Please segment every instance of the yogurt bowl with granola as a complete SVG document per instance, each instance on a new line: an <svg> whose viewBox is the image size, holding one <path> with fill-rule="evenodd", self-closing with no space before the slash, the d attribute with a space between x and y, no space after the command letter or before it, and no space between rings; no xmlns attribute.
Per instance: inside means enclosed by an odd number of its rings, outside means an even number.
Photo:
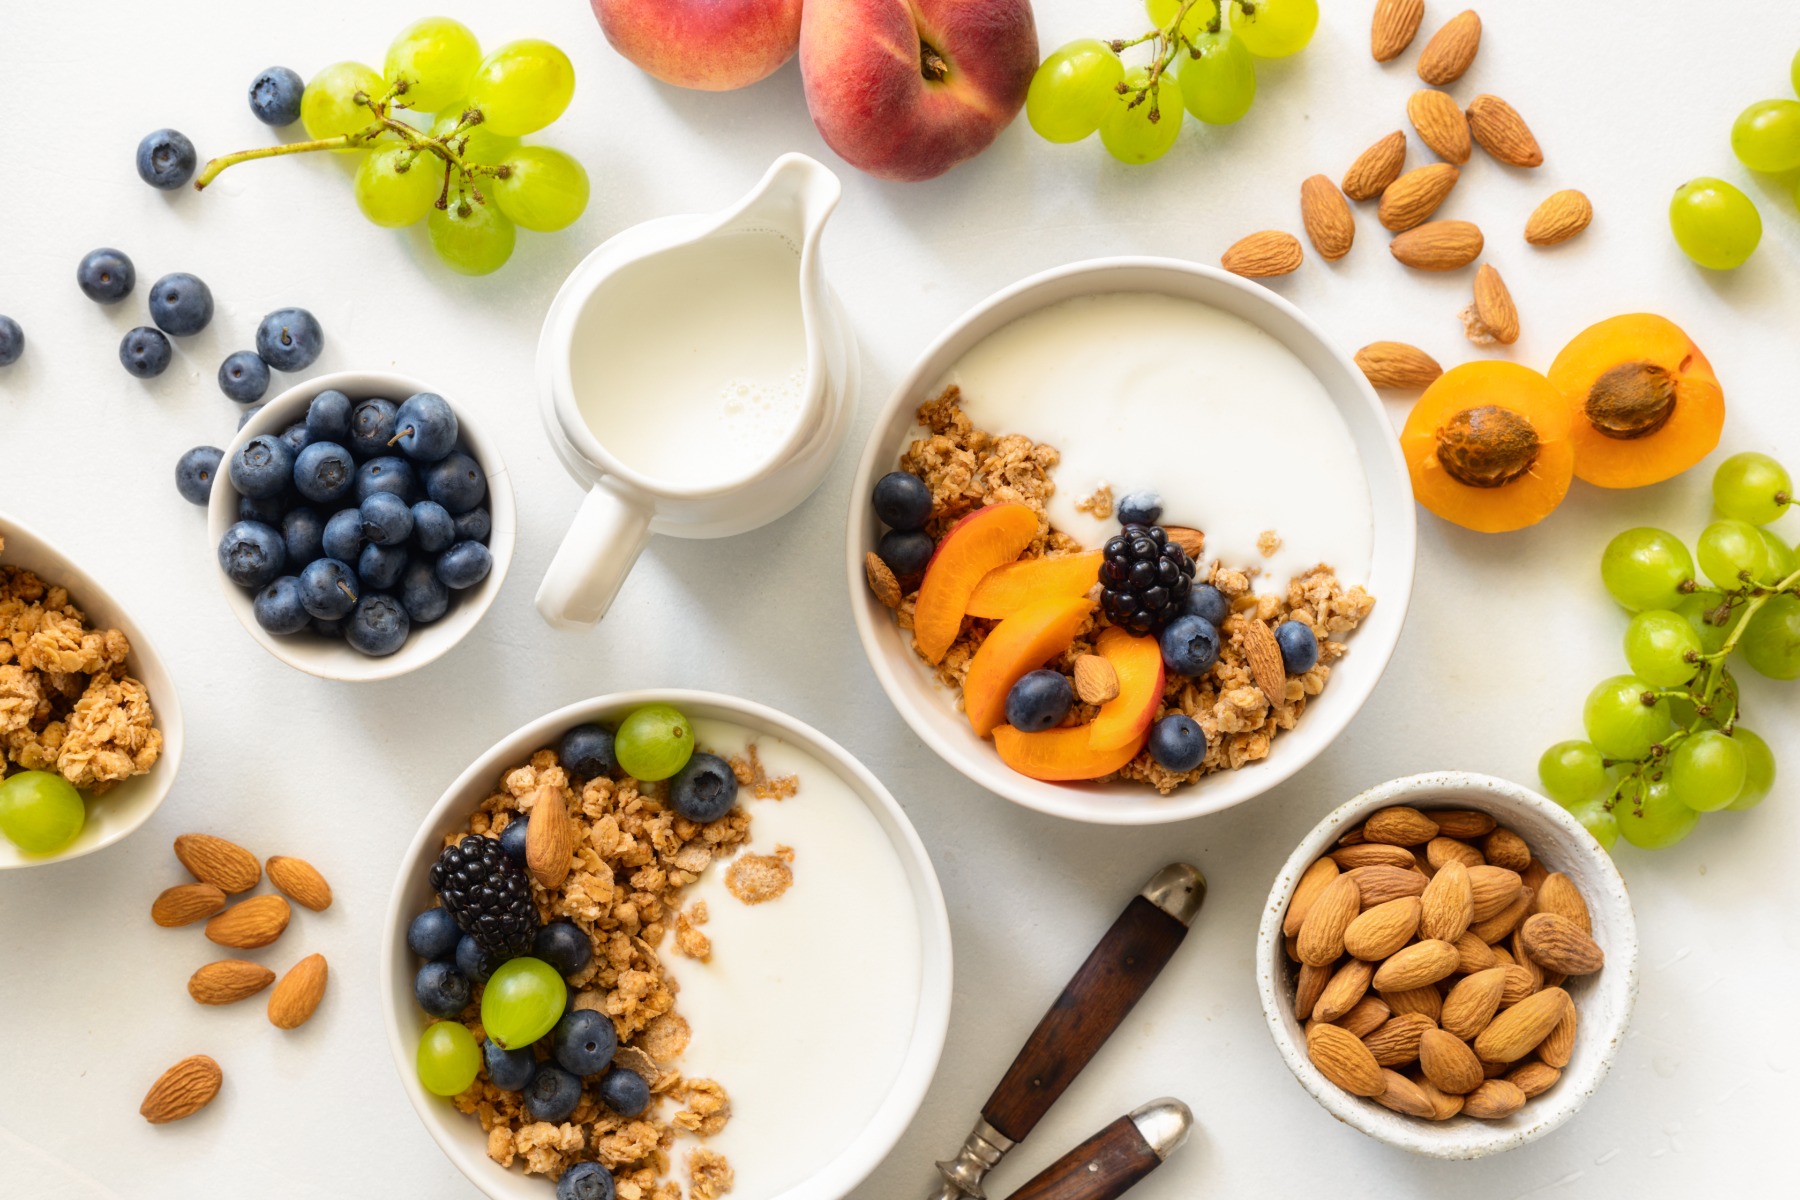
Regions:
<svg viewBox="0 0 1800 1200"><path fill-rule="evenodd" d="M1416 534L1406 475L1385 414L1359 371L1297 309L1257 284L1195 263L1134 257L1074 264L1022 281L971 310L929 349L879 417L859 470L847 539L853 611L870 664L903 717L945 760L988 789L1040 811L1099 823L1152 824L1213 812L1261 794L1306 765L1345 728L1380 677L1400 632L1412 584Z"/></svg>

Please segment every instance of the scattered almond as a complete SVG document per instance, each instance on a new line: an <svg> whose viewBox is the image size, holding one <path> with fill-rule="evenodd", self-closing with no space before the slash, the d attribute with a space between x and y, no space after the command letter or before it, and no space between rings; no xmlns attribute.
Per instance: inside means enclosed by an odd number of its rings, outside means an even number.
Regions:
<svg viewBox="0 0 1800 1200"><path fill-rule="evenodd" d="M1416 347L1405 343L1390 341L1378 341L1365 346L1354 354L1355 361L1373 387L1380 389L1418 390L1427 387L1443 373L1443 369L1435 359Z"/></svg>
<svg viewBox="0 0 1800 1200"><path fill-rule="evenodd" d="M1539 913L1525 919L1519 930L1520 942L1527 956L1547 969L1574 976L1591 974L1604 966L1604 953L1587 932L1568 918L1552 913Z"/></svg>
<svg viewBox="0 0 1800 1200"><path fill-rule="evenodd" d="M1479 50L1482 28L1479 16L1472 10L1466 10L1445 23L1432 37L1421 52L1417 66L1417 73L1421 80L1434 86L1444 86L1460 78L1471 66Z"/></svg>
<svg viewBox="0 0 1800 1200"><path fill-rule="evenodd" d="M140 1113L150 1124L161 1124L183 1119L199 1111L215 1098L221 1087L222 1073L217 1063L207 1055L194 1055L177 1063L162 1074L151 1086L140 1107Z"/></svg>
<svg viewBox="0 0 1800 1200"><path fill-rule="evenodd" d="M1227 270L1241 276L1257 278L1290 274L1301 265L1304 256L1299 240L1286 232L1270 230L1251 234L1234 243L1221 257L1221 265Z"/></svg>
<svg viewBox="0 0 1800 1200"><path fill-rule="evenodd" d="M1378 218L1383 226L1393 232L1402 232L1423 223L1440 207L1460 177L1460 169L1451 163L1440 162L1423 165L1400 176L1382 193L1378 208Z"/></svg>
<svg viewBox="0 0 1800 1200"><path fill-rule="evenodd" d="M1474 140L1496 160L1515 167L1532 168L1543 164L1543 152L1521 115L1509 104L1495 95L1483 94L1471 101L1467 113L1467 123Z"/></svg>
<svg viewBox="0 0 1800 1200"><path fill-rule="evenodd" d="M1414 269L1437 272L1460 269L1478 258L1485 243L1478 227L1471 222L1455 220L1430 221L1398 235L1390 242L1390 251L1397 260Z"/></svg>
<svg viewBox="0 0 1800 1200"><path fill-rule="evenodd" d="M1165 534L1169 541L1179 546L1189 558L1197 562L1201 560L1205 546L1205 535L1201 530L1180 526L1164 526Z"/></svg>
<svg viewBox="0 0 1800 1200"><path fill-rule="evenodd" d="M1323 858L1311 864L1298 881L1283 924L1283 933L1290 937L1298 934L1305 918L1317 898L1340 873L1337 864L1328 858Z"/></svg>
<svg viewBox="0 0 1800 1200"><path fill-rule="evenodd" d="M1362 907L1357 879L1347 874L1333 878L1319 895L1306 916L1299 931L1298 951L1302 962L1322 967L1333 963L1344 951L1344 933Z"/></svg>
<svg viewBox="0 0 1800 1200"><path fill-rule="evenodd" d="M886 608L897 609L904 596L899 582L885 562L872 550L865 555L865 572L868 585L878 601Z"/></svg>
<svg viewBox="0 0 1800 1200"><path fill-rule="evenodd" d="M151 916L156 925L167 928L180 927L211 916L222 910L227 902L225 893L213 884L200 882L170 887L159 894L152 905Z"/></svg>
<svg viewBox="0 0 1800 1200"><path fill-rule="evenodd" d="M280 1029L291 1030L306 1022L314 1013L322 999L327 985L328 967L323 956L315 953L300 960L282 978L270 994L267 1011L268 1019Z"/></svg>
<svg viewBox="0 0 1800 1200"><path fill-rule="evenodd" d="M1332 1024L1316 1024L1307 1033L1307 1048L1309 1058L1325 1077L1341 1088L1354 1094L1369 1097L1379 1096L1386 1091L1387 1084L1376 1058L1367 1045L1346 1030Z"/></svg>
<svg viewBox="0 0 1800 1200"><path fill-rule="evenodd" d="M1443 1029L1430 1029L1422 1032L1419 1049L1420 1066L1426 1077L1437 1087L1446 1093L1464 1095L1477 1089L1485 1078L1481 1061L1463 1040Z"/></svg>
<svg viewBox="0 0 1800 1200"><path fill-rule="evenodd" d="M1285 696L1286 672L1279 644L1273 632L1265 621L1252 614L1243 618L1243 641L1245 656L1253 681L1272 705L1280 703Z"/></svg>
<svg viewBox="0 0 1800 1200"><path fill-rule="evenodd" d="M227 894L236 894L253 888L261 878L261 868L256 857L244 848L226 840L205 834L186 834L175 838L174 849L177 857L197 880L214 885Z"/></svg>
<svg viewBox="0 0 1800 1200"><path fill-rule="evenodd" d="M333 897L329 884L318 870L305 860L284 856L271 856L264 866L272 884L295 902L312 911L322 911L330 907Z"/></svg>
<svg viewBox="0 0 1800 1200"><path fill-rule="evenodd" d="M1456 982L1444 997L1438 1022L1444 1030L1461 1039L1470 1040L1489 1024L1500 1007L1507 977L1506 968L1497 967L1474 973Z"/></svg>
<svg viewBox="0 0 1800 1200"><path fill-rule="evenodd" d="M1566 189L1552 194L1537 207L1528 219L1524 233L1525 240L1530 244L1542 247L1553 246L1572 239L1588 227L1592 219L1593 211L1591 203L1584 193L1574 189Z"/></svg>
<svg viewBox="0 0 1800 1200"><path fill-rule="evenodd" d="M1485 262L1478 269L1474 282L1473 301L1461 314L1466 336L1476 345L1513 344L1520 335L1519 315L1511 294L1497 270ZM1513 868L1522 871L1529 862L1528 851L1526 859ZM1489 853L1487 860L1506 867L1513 864L1499 862Z"/></svg>
<svg viewBox="0 0 1800 1200"><path fill-rule="evenodd" d="M1424 0L1379 0L1372 19L1371 34L1371 52L1377 62L1391 61L1405 51L1414 39L1421 25L1424 13Z"/></svg>
<svg viewBox="0 0 1800 1200"><path fill-rule="evenodd" d="M1380 962L1395 954L1411 940L1419 928L1421 911L1420 899L1413 897L1403 897L1365 910L1345 929L1344 948L1355 959L1367 962Z"/></svg>
<svg viewBox="0 0 1800 1200"><path fill-rule="evenodd" d="M1420 89L1407 102L1408 117L1422 142L1443 160L1458 165L1467 164L1472 152L1471 134L1468 117L1448 94L1434 89Z"/></svg>
<svg viewBox="0 0 1800 1200"><path fill-rule="evenodd" d="M1099 655L1085 654L1077 658L1073 667L1073 676L1076 693L1085 704L1102 704L1119 696L1120 687L1116 669L1109 660Z"/></svg>
<svg viewBox="0 0 1800 1200"><path fill-rule="evenodd" d="M1560 1022L1571 998L1561 988L1551 988L1536 993L1502 1010L1474 1040L1474 1052L1485 1062L1506 1063L1515 1062L1536 1048Z"/></svg>
<svg viewBox="0 0 1800 1200"><path fill-rule="evenodd" d="M194 972L187 985L188 992L196 1002L206 1005L223 1005L239 1001L257 993L275 980L275 974L264 965L244 960L228 959L206 964Z"/></svg>
<svg viewBox="0 0 1800 1200"><path fill-rule="evenodd" d="M1465 1098L1462 1114L1479 1119L1498 1119L1509 1116L1524 1106L1526 1096L1518 1086L1502 1078L1495 1078L1487 1080Z"/></svg>
<svg viewBox="0 0 1800 1200"><path fill-rule="evenodd" d="M1424 1119L1432 1119L1435 1111L1434 1103L1415 1082L1389 1068L1382 1068L1382 1074L1386 1087L1383 1093L1373 1098L1377 1103L1402 1114Z"/></svg>
<svg viewBox="0 0 1800 1200"><path fill-rule="evenodd" d="M1363 1039L1363 1043L1380 1066L1398 1066L1417 1059L1419 1042L1425 1030L1435 1028L1435 1022L1423 1013L1410 1012L1397 1014Z"/></svg>
<svg viewBox="0 0 1800 1200"><path fill-rule="evenodd" d="M574 849L571 822L559 789L545 784L537 789L531 806L526 836L526 865L533 879L547 890L553 890L562 884L571 867Z"/></svg>
<svg viewBox="0 0 1800 1200"><path fill-rule="evenodd" d="M217 944L239 949L253 949L272 944L286 928L291 917L291 908L282 896L265 894L246 899L212 917L205 926L205 936Z"/></svg>
<svg viewBox="0 0 1800 1200"><path fill-rule="evenodd" d="M1412 846L1427 843L1438 834L1438 826L1418 809L1404 806L1392 806L1371 814L1364 824L1364 835L1369 841L1397 846Z"/></svg>
<svg viewBox="0 0 1800 1200"><path fill-rule="evenodd" d="M1341 189L1350 200L1365 201L1379 196L1400 174L1404 166L1406 155L1406 141L1403 131L1394 131L1367 148L1352 164L1342 180Z"/></svg>
<svg viewBox="0 0 1800 1200"><path fill-rule="evenodd" d="M1354 219L1344 195L1330 179L1322 174L1316 174L1305 179L1301 186L1300 206L1303 225L1316 251L1326 260L1335 261L1348 253L1354 241L1355 229Z"/></svg>

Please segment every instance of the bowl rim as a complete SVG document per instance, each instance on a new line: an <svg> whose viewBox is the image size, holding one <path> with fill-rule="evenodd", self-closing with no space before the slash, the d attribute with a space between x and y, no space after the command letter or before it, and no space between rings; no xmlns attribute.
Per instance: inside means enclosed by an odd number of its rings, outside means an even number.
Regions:
<svg viewBox="0 0 1800 1200"><path fill-rule="evenodd" d="M395 653L373 659L345 649L319 637L279 638L260 628L253 615L252 594L234 584L214 562L211 569L231 611L249 635L278 661L322 679L350 682L369 682L394 678L429 665L454 649L480 622L497 597L510 567L516 543L516 505L511 482L497 446L464 405L425 381L402 372L382 370L342 370L302 380L261 405L225 447L207 506L208 545L215 547L235 520L239 495L229 481L227 466L244 443L261 434L276 435L304 415L305 408L320 392L336 389L355 399L390 393L432 392L444 397L458 417L459 440L486 473L491 524L488 546L493 561L488 577L428 629L452 628L453 636L423 642L414 635Z"/></svg>
<svg viewBox="0 0 1800 1200"><path fill-rule="evenodd" d="M380 966L384 1026L402 1086L417 1116L446 1156L472 1184L493 1200L550 1200L535 1179L529 1193L519 1190L530 1178L500 1166L451 1135L449 1117L466 1120L442 1099L425 1093L413 1068L416 1035L410 1038L401 1030L401 1013L411 1007L405 930L414 914L408 896L442 836L437 830L457 813L480 802L472 791L488 788L509 761L553 740L556 733L582 721L603 719L647 703L670 703L693 716L734 721L792 742L838 773L877 816L905 870L920 921L921 971L918 1006L906 1055L881 1105L859 1135L813 1177L780 1194L775 1200L841 1200L889 1155L918 1112L937 1068L948 1033L953 985L952 933L941 885L925 845L899 803L871 771L836 742L804 722L758 702L698 689L650 688L600 695L570 703L522 725L489 747L456 776L425 815L400 862L384 919Z"/></svg>
<svg viewBox="0 0 1800 1200"><path fill-rule="evenodd" d="M1446 1160L1469 1160L1518 1148L1558 1128L1578 1112L1607 1075L1631 1017L1639 985L1639 939L1629 893L1612 857L1566 809L1523 785L1491 775L1455 770L1415 774L1379 783L1332 810L1307 833L1277 873L1259 924L1256 951L1256 984L1267 1027L1284 1062L1307 1092L1332 1116L1376 1140L1420 1156ZM1555 1092L1532 1102L1530 1123L1484 1122L1458 1117L1442 1122L1426 1122L1404 1117L1332 1085L1313 1065L1293 1030L1301 1028L1284 985L1286 955L1281 925L1300 874L1352 824L1378 808L1431 801L1527 810L1556 827L1570 849L1601 877L1603 887L1596 894L1582 893L1590 908L1604 910L1617 935L1607 944L1605 969L1593 978L1614 1002L1609 1021L1585 1032L1598 1051L1584 1055L1578 1069L1565 1068Z"/></svg>
<svg viewBox="0 0 1800 1200"><path fill-rule="evenodd" d="M177 779L185 742L184 718L174 678L149 636L111 590L78 564L55 540L8 512L0 511L0 533L11 541L28 540L57 560L57 579L39 571L47 584L65 587L72 598L91 619L97 607L109 611L101 624L121 630L131 644L126 667L149 690L157 727L163 734L163 749L150 771L118 785L119 789L131 787L146 793L134 802L132 815L120 826L92 839L86 838L90 823L69 848L52 855L30 856L0 839L0 871L45 866L77 859L120 842L142 827L161 806ZM153 688L151 675L159 677L160 682Z"/></svg>
<svg viewBox="0 0 1800 1200"><path fill-rule="evenodd" d="M1396 437L1383 437L1383 460L1375 463L1358 447L1364 478L1372 482L1380 471L1405 488L1401 513L1371 512L1394 566L1377 598L1384 628L1391 619L1391 634L1381 641L1358 633L1357 658L1372 665L1349 680L1335 683L1342 707L1334 712L1335 724L1311 746L1271 755L1255 766L1259 773L1245 785L1228 787L1236 773L1208 785L1206 780L1142 808L1108 803L1128 785L1042 782L1010 771L990 751L979 759L960 745L947 745L906 692L892 650L893 622L868 592L863 558L873 545L866 532L872 519L857 499L869 495L875 479L893 467L884 447L884 431L957 358L946 353L975 327L989 326L976 342L1029 313L1078 295L1110 294L1144 289L1108 286L1104 277L1142 271L1194 278L1237 292L1260 315L1235 314L1268 333L1270 321L1285 321L1336 364L1365 419L1391 434L1391 423L1381 401L1352 359L1299 307L1258 283L1205 264L1164 256L1108 256L1077 261L1038 272L999 289L958 316L920 354L875 415L853 482L846 526L846 574L853 618L864 654L893 707L926 745L972 782L1028 809L1092 824L1141 826L1173 823L1216 812L1257 798L1298 774L1345 731L1379 683L1397 647L1411 600L1417 556L1417 516L1406 466ZM1095 286L996 317L1031 297L1084 277L1094 278ZM1334 405L1348 418L1353 405L1332 389Z"/></svg>

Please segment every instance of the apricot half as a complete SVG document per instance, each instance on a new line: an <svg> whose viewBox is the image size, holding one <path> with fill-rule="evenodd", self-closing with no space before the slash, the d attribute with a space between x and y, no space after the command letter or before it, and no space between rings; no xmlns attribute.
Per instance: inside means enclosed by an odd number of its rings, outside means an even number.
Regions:
<svg viewBox="0 0 1800 1200"><path fill-rule="evenodd" d="M1560 504L1571 484L1574 462L1568 404L1544 376L1516 363L1487 359L1456 366L1431 384L1411 411L1400 437L1416 497L1431 513L1479 532L1506 532L1535 524Z"/></svg>
<svg viewBox="0 0 1800 1200"><path fill-rule="evenodd" d="M1085 596L1051 596L1019 609L996 625L973 655L963 681L965 712L977 734L985 737L1006 720L1005 711L1009 691L1027 673L1067 650L1095 604Z"/></svg>
<svg viewBox="0 0 1800 1200"><path fill-rule="evenodd" d="M932 665L940 663L957 637L970 599L983 577L994 568L1017 559L1038 532L1038 515L1023 503L1009 502L986 506L966 516L944 534L926 568L915 605L914 636L918 652Z"/></svg>
<svg viewBox="0 0 1800 1200"><path fill-rule="evenodd" d="M980 618L998 619L1008 617L1019 610L1048 596L1084 595L1096 584L1103 554L1099 549L1075 554L1039 557L1005 564L994 569L982 578L967 604L968 615Z"/></svg>
<svg viewBox="0 0 1800 1200"><path fill-rule="evenodd" d="M1725 414L1723 393L1708 359L1677 325L1654 314L1628 314L1602 321L1581 332L1562 349L1549 369L1549 381L1564 396L1571 411L1576 475L1589 483L1608 488L1636 487L1666 480L1695 465L1718 445Z"/></svg>
<svg viewBox="0 0 1800 1200"><path fill-rule="evenodd" d="M1010 725L1002 725L993 730L996 750L1004 762L1015 771L1041 781L1061 782L1097 779L1121 769L1135 757L1147 740L1147 730L1125 745L1109 750L1096 750L1090 743L1088 726L1069 726L1038 732L1023 732Z"/></svg>
<svg viewBox="0 0 1800 1200"><path fill-rule="evenodd" d="M1165 668L1159 644L1155 638L1134 636L1120 627L1107 626L1096 639L1095 650L1115 668L1119 683L1119 694L1101 705L1093 722L1088 726L1090 744L1097 752L1107 752L1141 741L1153 720L1164 691Z"/></svg>

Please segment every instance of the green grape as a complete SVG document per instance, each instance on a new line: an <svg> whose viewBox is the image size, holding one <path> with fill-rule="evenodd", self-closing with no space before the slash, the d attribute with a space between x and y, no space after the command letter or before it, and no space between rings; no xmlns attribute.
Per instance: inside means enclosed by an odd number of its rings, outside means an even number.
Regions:
<svg viewBox="0 0 1800 1200"><path fill-rule="evenodd" d="M1704 529L1697 542L1696 551L1700 568L1713 583L1728 591L1740 588L1746 578L1757 581L1769 581L1772 566L1767 548L1756 527L1739 520L1725 519L1711 523Z"/></svg>
<svg viewBox="0 0 1800 1200"><path fill-rule="evenodd" d="M1622 532L1610 541L1603 552L1601 563L1602 580L1608 592L1622 605L1630 611L1675 607L1682 597L1680 585L1694 578L1694 564L1687 548L1675 534L1650 527L1639 527Z"/></svg>
<svg viewBox="0 0 1800 1200"><path fill-rule="evenodd" d="M1205 33L1219 16L1219 9L1216 0L1196 0L1181 23L1180 33L1191 40ZM1180 7L1181 0L1146 0L1145 8L1151 22L1159 30L1166 29Z"/></svg>
<svg viewBox="0 0 1800 1200"><path fill-rule="evenodd" d="M1638 761L1650 757L1652 746L1661 742L1675 730L1666 698L1649 705L1642 703L1645 693L1652 690L1644 680L1630 675L1618 675L1602 682L1591 691L1584 704L1583 721L1589 739L1610 760Z"/></svg>
<svg viewBox="0 0 1800 1200"><path fill-rule="evenodd" d="M435 112L463 95L482 57L475 35L463 24L447 17L429 17L419 20L400 33L388 49L384 72L386 81L391 84L405 80L407 88L398 98L398 104L419 112Z"/></svg>
<svg viewBox="0 0 1800 1200"><path fill-rule="evenodd" d="M1178 135L1185 113L1179 81L1167 72L1159 77L1152 100L1148 98L1134 107L1131 103L1148 80L1148 68L1135 68L1125 77L1126 93L1117 95L1101 120L1099 131L1103 145L1116 160L1131 164L1144 164L1160 158L1172 147ZM1151 120L1153 110L1158 118Z"/></svg>
<svg viewBox="0 0 1800 1200"><path fill-rule="evenodd" d="M1738 647L1749 666L1764 676L1784 680L1800 679L1800 599L1791 594L1781 594L1768 599L1747 622Z"/></svg>
<svg viewBox="0 0 1800 1200"><path fill-rule="evenodd" d="M1183 101L1188 111L1198 119L1211 124L1230 124L1242 118L1252 106L1256 91L1256 77L1253 59L1240 38L1223 33L1200 35L1192 41L1197 57L1183 59L1179 74Z"/></svg>
<svg viewBox="0 0 1800 1200"><path fill-rule="evenodd" d="M1790 79L1796 94L1800 94L1800 51L1797 51L1791 63L1790 70Z"/></svg>
<svg viewBox="0 0 1800 1200"><path fill-rule="evenodd" d="M490 1040L503 1049L515 1049L530 1045L550 1032L564 1014L567 997L567 986L560 974L546 962L532 957L519 957L504 962L494 971L482 992L480 1004L481 1024Z"/></svg>
<svg viewBox="0 0 1800 1200"><path fill-rule="evenodd" d="M1616 843L1620 832L1619 823L1613 812L1606 807L1606 797L1601 797L1580 803L1570 808L1571 815L1598 841L1602 848L1610 852Z"/></svg>
<svg viewBox="0 0 1800 1200"><path fill-rule="evenodd" d="M1732 455L1719 465L1712 480L1712 491L1716 508L1725 516L1759 526L1771 524L1786 512L1792 492L1792 482L1788 471L1770 455L1748 451Z"/></svg>
<svg viewBox="0 0 1800 1200"><path fill-rule="evenodd" d="M1635 803L1630 787L1613 810L1620 834L1628 843L1643 849L1660 849L1672 846L1688 836L1700 820L1700 813L1679 802L1666 778L1643 781L1641 803Z"/></svg>
<svg viewBox="0 0 1800 1200"><path fill-rule="evenodd" d="M475 1082L481 1066L481 1053L474 1037L466 1027L457 1021L441 1020L430 1024L421 1036L416 1056L416 1068L421 1084L430 1092L439 1096L455 1096L466 1090Z"/></svg>
<svg viewBox="0 0 1800 1200"><path fill-rule="evenodd" d="M575 87L574 68L567 55L554 45L538 39L524 39L501 46L481 61L468 91L470 104L483 112L486 124L498 135L519 136L538 131L555 121L567 109Z"/></svg>
<svg viewBox="0 0 1800 1200"><path fill-rule="evenodd" d="M1715 270L1730 270L1742 265L1756 249L1762 233L1761 216L1749 197L1730 183L1716 178L1699 177L1677 188L1670 205L1670 224L1675 239L1685 254L1698 265Z"/></svg>
<svg viewBox="0 0 1800 1200"><path fill-rule="evenodd" d="M372 68L357 62L340 62L324 68L309 80L303 92L301 104L301 119L308 136L317 140L363 131L375 123L375 118L366 101L378 99L385 91L385 84ZM360 104L356 98L359 94L366 99Z"/></svg>
<svg viewBox="0 0 1800 1200"><path fill-rule="evenodd" d="M1669 756L1668 781L1677 799L1688 807L1700 812L1710 812L1729 806L1741 792L1746 777L1747 761L1742 745L1729 735L1711 729L1701 731L1683 740Z"/></svg>
<svg viewBox="0 0 1800 1200"><path fill-rule="evenodd" d="M630 776L641 781L656 781L672 777L686 765L694 750L694 732L691 722L678 710L666 704L652 704L633 710L621 723L615 735L615 753L619 764Z"/></svg>
<svg viewBox="0 0 1800 1200"><path fill-rule="evenodd" d="M1568 740L1553 745L1543 753L1538 764L1539 777L1546 794L1564 808L1572 809L1596 799L1604 799L1610 789L1611 784L1602 753L1591 743L1579 740Z"/></svg>
<svg viewBox="0 0 1800 1200"><path fill-rule="evenodd" d="M1751 104L1735 119L1731 132L1731 145L1738 159L1751 170L1768 173L1782 173L1800 166L1800 99L1772 99Z"/></svg>
<svg viewBox="0 0 1800 1200"><path fill-rule="evenodd" d="M1746 763L1745 779L1741 791L1728 807L1732 811L1745 811L1756 807L1770 794L1775 779L1776 767L1772 752L1766 741L1753 732L1740 726L1734 729L1732 737L1741 745Z"/></svg>
<svg viewBox="0 0 1800 1200"><path fill-rule="evenodd" d="M566 228L582 215L589 200L589 183L587 173L577 160L564 152L544 146L526 145L515 149L498 164L509 171L505 177L487 177L488 191L503 213L519 226L536 231L550 232Z"/></svg>
<svg viewBox="0 0 1800 1200"><path fill-rule="evenodd" d="M1670 610L1647 610L1636 614L1628 625L1624 637L1625 658L1633 673L1654 687L1672 688L1688 682L1699 669L1697 663L1685 657L1690 654L1697 656L1703 651L1700 637L1683 616Z"/></svg>
<svg viewBox="0 0 1800 1200"><path fill-rule="evenodd" d="M431 244L438 255L451 269L466 275L483 275L496 270L509 259L516 241L516 231L513 223L490 198L487 203L479 203L464 191L452 194L445 209L431 208L427 222Z"/></svg>
<svg viewBox="0 0 1800 1200"><path fill-rule="evenodd" d="M484 124L475 124L464 129L455 139L460 147L457 151L466 162L483 165L497 165L520 143L519 138L495 134ZM449 138L460 122L462 112L466 110L466 104L461 104L445 111L430 127L429 136L440 140Z"/></svg>
<svg viewBox="0 0 1800 1200"><path fill-rule="evenodd" d="M1730 632L1729 626L1715 623L1708 619L1719 604L1720 598L1716 593L1698 592L1685 597L1673 609L1686 620L1698 636L1704 653L1713 654L1721 650Z"/></svg>
<svg viewBox="0 0 1800 1200"><path fill-rule="evenodd" d="M1796 552L1768 528L1758 527L1758 533L1764 544L1770 566L1768 579L1770 583L1782 581L1793 574L1796 568Z"/></svg>
<svg viewBox="0 0 1800 1200"><path fill-rule="evenodd" d="M1318 0L1236 0L1232 7L1230 23L1232 31L1242 38L1249 53L1264 58L1279 58L1291 55L1305 48L1312 38L1319 19Z"/></svg>
<svg viewBox="0 0 1800 1200"><path fill-rule="evenodd" d="M354 192L357 203L366 218L376 225L390 228L410 225L424 218L441 193L444 162L434 154L418 151L404 144L384 142L371 150L359 164L354 181Z"/></svg>
<svg viewBox="0 0 1800 1200"><path fill-rule="evenodd" d="M0 782L0 832L22 850L31 854L52 854L62 851L75 841L85 824L85 806L78 790L61 776L50 772L32 770L17 773Z"/></svg>
<svg viewBox="0 0 1800 1200"><path fill-rule="evenodd" d="M1031 127L1045 140L1056 143L1078 142L1093 134L1117 94L1116 89L1124 77L1124 67L1112 48L1095 39L1081 39L1062 46L1044 61L1033 76L1027 93L1026 110Z"/></svg>

